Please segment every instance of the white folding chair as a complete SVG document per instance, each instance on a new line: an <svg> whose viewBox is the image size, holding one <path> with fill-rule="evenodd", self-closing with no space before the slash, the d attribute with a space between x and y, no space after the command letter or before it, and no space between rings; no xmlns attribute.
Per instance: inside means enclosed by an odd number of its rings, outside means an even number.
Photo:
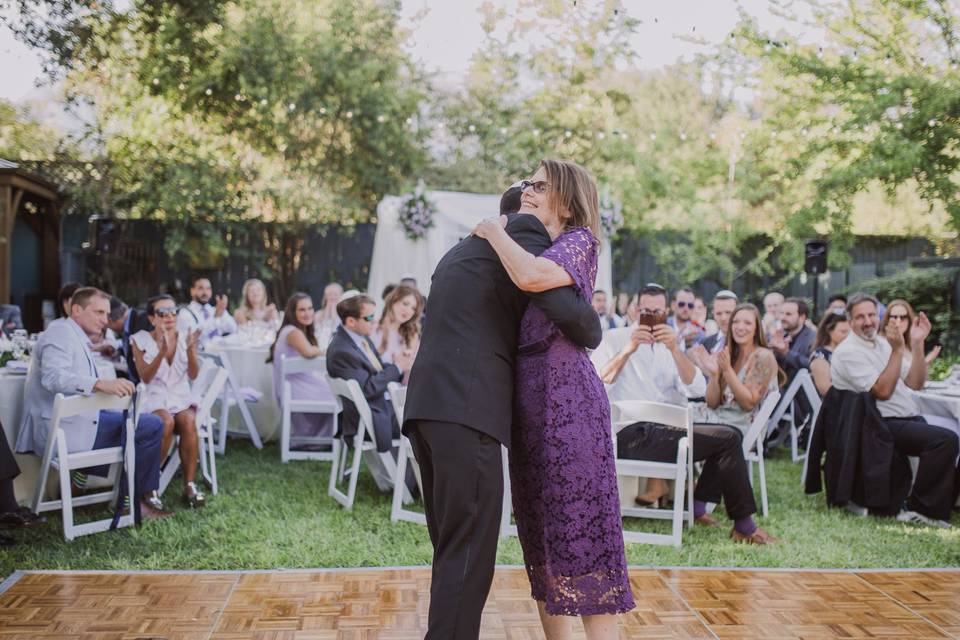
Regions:
<svg viewBox="0 0 960 640"><path fill-rule="evenodd" d="M821 400L808 369L799 369L790 384L785 390L769 420L766 431L768 434L783 420L787 420L789 424L791 443L791 460L798 463L806 455L799 452L799 427L796 423L796 413L794 409L795 400L800 392L806 397L811 409L809 428L811 432L821 405Z"/></svg>
<svg viewBox="0 0 960 640"><path fill-rule="evenodd" d="M742 441L744 457L747 462L751 486L753 485L753 462L757 463L759 470L759 478L761 494L762 513L765 518L768 514L768 502L764 463L763 446L763 437L769 420L780 399L780 393L776 391L769 391L763 401L749 428Z"/></svg>
<svg viewBox="0 0 960 640"><path fill-rule="evenodd" d="M683 519L687 520L688 527L693 527L693 422L689 408L669 404L640 401L617 401L611 403L614 445L616 452L616 440L621 430L637 422L647 422L656 423L684 431L685 435L679 439L676 460L669 463L617 458L616 463L617 476L662 478L675 481L673 510L633 507L621 507L622 516L673 520L671 534L656 534L624 530L624 541L654 544L669 544L679 548L682 541Z"/></svg>
<svg viewBox="0 0 960 640"><path fill-rule="evenodd" d="M132 502L137 498L134 494L135 464L135 428L138 418L132 397L120 397L98 393L88 396L70 396L56 394L48 430L46 445L42 460L32 506L33 512L37 513L59 509L62 513L64 538L69 542L80 536L109 530L113 517L78 525L74 523L73 507L109 502L115 504L120 490L120 467L125 461L127 484L127 494ZM119 446L72 453L68 451L65 432L60 426L62 419L82 414L98 413L102 410L130 411L125 427L126 435L126 452ZM101 465L111 465L110 477L114 480L110 490L73 498L71 487L71 471ZM56 469L59 476L60 490L60 499L44 501L44 495L50 468ZM129 513L119 517L118 527L134 525L133 509Z"/></svg>
<svg viewBox="0 0 960 640"><path fill-rule="evenodd" d="M336 433L340 405L336 400L294 399L292 395L292 386L287 377L293 374L310 372L326 380L326 361L324 357L309 358L295 357L289 358L281 354L282 395L280 399L282 411L280 445L282 462L286 463L290 460L316 460L333 461L333 448L334 436L292 436L292 413L331 414L333 419L333 428L332 435ZM332 447L329 451L291 450L291 445L324 445Z"/></svg>
<svg viewBox="0 0 960 640"><path fill-rule="evenodd" d="M263 445L258 431L249 409L247 402L240 390L241 388L236 378L229 356L226 352L217 353L201 352L203 357L209 359L228 372L227 383L223 389L219 400L221 404L219 427L216 440L216 453L221 455L225 454L229 413L230 406L237 406L252 442L257 449L262 449Z"/></svg>
<svg viewBox="0 0 960 640"><path fill-rule="evenodd" d="M214 365L211 360L204 360L196 380L192 382L193 396L196 402L196 415L195 419L198 433L200 467L202 476L209 485L214 496L218 493L218 484L215 459L216 449L213 437L216 420L212 415L212 407L221 395L228 378L228 372L221 367ZM162 496L181 465L177 436L173 441L171 451L161 452L166 458L160 477L158 493Z"/></svg>
<svg viewBox="0 0 960 640"><path fill-rule="evenodd" d="M413 454L412 445L406 436L401 434L397 462L397 468L394 483L391 510L391 522L403 520L426 525L425 514L403 508L404 498L410 494L405 484L407 464L411 466L418 486L422 496L423 490L419 467ZM406 387L392 381L388 386L388 391L395 413L400 424L403 425L403 415L406 393Z"/></svg>
<svg viewBox="0 0 960 640"><path fill-rule="evenodd" d="M338 480L341 476L340 467L345 464L345 459L341 459L341 449L346 447L347 435L335 440L328 492L330 496L347 509L352 509L355 498L357 482L360 470L361 460L365 462L380 491L388 492L392 490L396 476L397 465L390 451L382 452L377 451L376 433L373 427L371 410L356 380L348 380L337 378L329 378L330 388L341 401L346 400L352 402L357 409L359 416L358 432L352 437L353 456L350 467L348 485L346 494L338 488ZM400 447L400 440L392 440L392 447Z"/></svg>

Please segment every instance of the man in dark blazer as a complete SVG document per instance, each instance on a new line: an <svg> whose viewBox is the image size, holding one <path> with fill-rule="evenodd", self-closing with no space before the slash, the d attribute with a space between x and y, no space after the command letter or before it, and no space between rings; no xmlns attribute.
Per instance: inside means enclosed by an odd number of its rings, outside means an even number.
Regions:
<svg viewBox="0 0 960 640"><path fill-rule="evenodd" d="M369 337L374 327L376 305L372 298L364 295L356 295L341 300L336 308L342 324L336 330L327 348L326 361L328 375L333 378L352 379L358 382L370 408L378 451L386 452L391 450L392 439L399 437L399 425L391 403L385 397L388 383L401 381L405 372L411 367L409 356L398 355L396 364L387 364L382 361ZM353 436L358 432L359 414L354 404L345 399L339 423L342 436Z"/></svg>
<svg viewBox="0 0 960 640"><path fill-rule="evenodd" d="M427 312L430 321L426 326L410 377L404 411L404 432L410 439L420 468L428 529L434 549L428 640L478 638L480 617L493 577L503 494L501 444L510 446L514 375L520 321L529 301L533 301L562 332L578 345L595 349L602 337L599 319L591 304L570 286L540 293L524 294L514 285L488 242L473 235L461 241L442 258L433 275ZM508 215L507 233L525 249L539 256L552 242L543 225L533 214Z"/></svg>

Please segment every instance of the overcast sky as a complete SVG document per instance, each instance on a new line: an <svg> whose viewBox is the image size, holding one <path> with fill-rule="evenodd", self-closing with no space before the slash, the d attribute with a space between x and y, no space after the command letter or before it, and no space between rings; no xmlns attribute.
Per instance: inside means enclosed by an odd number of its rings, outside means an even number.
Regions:
<svg viewBox="0 0 960 640"><path fill-rule="evenodd" d="M622 5L625 11L643 20L636 37L636 48L640 55L640 67L657 68L694 54L702 48L678 37L694 35L711 42L718 42L727 36L738 18L736 0L623 0ZM444 83L454 84L468 67L471 56L482 40L478 9L486 0L403 0L402 14L407 23L423 11L425 16L417 22L409 47L413 55L422 61L427 68L437 71ZM36 81L42 80L39 60L36 54L14 39L7 27L0 26L0 66L3 70L3 81L0 85L0 97L16 101L49 99L50 90L36 90ZM759 17L762 27L776 29L783 25L777 19L769 16L767 0L740 0L740 4L751 14ZM515 0L494 0L495 4L510 7L515 6ZM578 0L583 4L600 0Z"/></svg>

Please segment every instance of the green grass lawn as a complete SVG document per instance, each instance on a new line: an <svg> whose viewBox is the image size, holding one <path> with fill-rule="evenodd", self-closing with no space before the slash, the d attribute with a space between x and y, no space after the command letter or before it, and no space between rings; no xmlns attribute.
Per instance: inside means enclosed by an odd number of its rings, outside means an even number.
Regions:
<svg viewBox="0 0 960 640"><path fill-rule="evenodd" d="M172 484L166 500L178 513L164 522L146 522L142 527L83 537L69 543L64 541L58 512L49 513L50 523L40 530L13 533L21 542L17 547L0 549L0 576L18 569L252 569L429 565L432 551L425 528L408 522L390 524L390 496L378 493L370 477L363 473L354 510L345 511L326 495L329 463L302 461L281 464L276 444L258 452L247 441L230 440L226 456L218 459L221 489L204 510L190 511L177 502L179 478ZM800 466L792 463L782 450L767 464L771 515L759 524L783 541L773 547L753 547L731 542L725 514L719 513L724 529L697 528L685 533L682 548L628 544L627 554L630 565L846 568L887 567L960 567L960 517L953 517L954 529L944 530L906 525L891 519L859 518L825 506L823 495L803 496L799 482ZM498 563L522 564L521 550L515 538L500 541ZM667 532L667 522L629 520L627 528Z"/></svg>

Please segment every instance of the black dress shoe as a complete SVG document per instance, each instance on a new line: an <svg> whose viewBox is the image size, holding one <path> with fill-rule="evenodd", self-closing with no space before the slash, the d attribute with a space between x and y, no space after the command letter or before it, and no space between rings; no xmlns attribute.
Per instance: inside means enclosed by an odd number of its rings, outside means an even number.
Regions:
<svg viewBox="0 0 960 640"><path fill-rule="evenodd" d="M15 528L34 527L44 525L47 521L46 517L33 513L28 507L19 507L17 511L0 513L0 528L10 529Z"/></svg>

